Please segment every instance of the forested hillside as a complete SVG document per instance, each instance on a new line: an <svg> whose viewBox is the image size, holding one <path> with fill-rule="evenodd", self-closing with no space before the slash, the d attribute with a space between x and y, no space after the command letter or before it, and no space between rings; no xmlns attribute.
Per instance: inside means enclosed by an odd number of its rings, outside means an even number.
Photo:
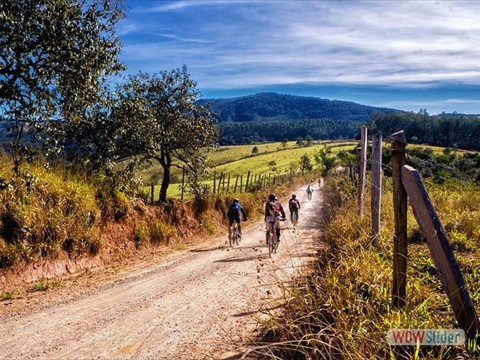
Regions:
<svg viewBox="0 0 480 360"><path fill-rule="evenodd" d="M420 143L437 146L473 150L480 150L480 116L476 115L452 114L428 115L425 110L418 113L399 112L394 114L375 113L369 125L370 132L381 133L385 135L389 135L396 131L404 130L409 143Z"/></svg>
<svg viewBox="0 0 480 360"><path fill-rule="evenodd" d="M266 141L280 141L284 139L294 140L299 137L309 136L315 139L331 139L354 138L360 124L369 122L374 112L393 113L398 110L368 106L346 101L322 99L318 98L271 93L260 93L252 95L227 99L204 99L199 102L204 103L209 102L213 111L217 114L220 128L220 144L224 145L235 144L245 144Z"/></svg>
<svg viewBox="0 0 480 360"><path fill-rule="evenodd" d="M210 102L212 110L218 113L218 118L219 122L231 121L236 122L245 122L255 120L263 120L267 119L282 120L315 119L329 119L341 121L351 121L364 122L369 121L374 111L381 111L387 113L398 111L394 109L373 107L346 101L321 99L321 98L299 96L271 93L260 93L252 95L227 99L211 99L201 100L204 102Z"/></svg>
<svg viewBox="0 0 480 360"><path fill-rule="evenodd" d="M455 114L430 115L423 109L417 113L385 108L379 108L343 101L269 93L262 93L253 95L228 99L219 99L201 100L201 102L210 102L211 108L218 115L219 141L221 145L244 144L273 141L294 140L300 137L304 138L308 136L315 140L355 138L358 134L359 127L363 124L367 125L370 133L380 133L385 136L399 130L405 130L408 142L473 150L480 150L480 119L479 115Z"/></svg>
<svg viewBox="0 0 480 360"><path fill-rule="evenodd" d="M261 120L246 122L224 122L219 124L220 129L219 138L220 144L224 145L247 144L259 142L283 141L284 139L293 140L309 137L316 140L322 140L351 139L355 137L361 123L354 121L345 121L326 119L303 119L301 120Z"/></svg>

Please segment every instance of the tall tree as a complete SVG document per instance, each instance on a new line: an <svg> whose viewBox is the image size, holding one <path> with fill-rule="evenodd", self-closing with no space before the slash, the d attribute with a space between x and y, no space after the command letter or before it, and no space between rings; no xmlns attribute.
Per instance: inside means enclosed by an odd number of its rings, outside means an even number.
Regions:
<svg viewBox="0 0 480 360"><path fill-rule="evenodd" d="M1 0L0 5L0 117L10 123L10 131L15 134L12 146L15 155L21 147L21 136L30 125L42 130L47 129L50 121L80 121L80 115L85 111L85 107L96 102L99 88L107 77L123 69L118 59L120 43L115 33L115 25L124 13L120 0Z"/></svg>
<svg viewBox="0 0 480 360"><path fill-rule="evenodd" d="M161 165L163 169L163 177L160 192L159 200L163 202L167 200L167 192L170 182L171 166L185 166L188 171L193 174L192 179L198 179L198 173L205 161L205 150L217 146L218 130L216 124L216 119L208 104L200 104L196 101L201 97L196 88L196 82L191 79L184 65L182 68L171 71L164 71L157 74L149 74L141 73L132 77L126 87L126 92L143 99L155 123L155 127L149 124L149 134L144 138L144 142L138 152L146 159L156 159Z"/></svg>

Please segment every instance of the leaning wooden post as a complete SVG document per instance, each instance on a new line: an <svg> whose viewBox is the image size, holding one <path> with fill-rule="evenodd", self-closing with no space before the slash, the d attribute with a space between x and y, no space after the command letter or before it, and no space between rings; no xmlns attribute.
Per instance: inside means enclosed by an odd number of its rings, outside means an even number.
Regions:
<svg viewBox="0 0 480 360"><path fill-rule="evenodd" d="M224 177L224 173L222 173L224 172L220 173L220 177L218 183L217 190L217 194L220 194L220 188L222 184L222 181Z"/></svg>
<svg viewBox="0 0 480 360"><path fill-rule="evenodd" d="M228 193L229 192L230 182L230 173L228 176L227 184L227 188L226 192Z"/></svg>
<svg viewBox="0 0 480 360"><path fill-rule="evenodd" d="M224 173L222 173L222 191L225 192L225 188L226 174Z"/></svg>
<svg viewBox="0 0 480 360"><path fill-rule="evenodd" d="M237 186L239 177L238 173L236 176L234 188L234 194L237 190Z"/></svg>
<svg viewBox="0 0 480 360"><path fill-rule="evenodd" d="M402 130L389 136L389 140L392 141L392 168L393 190L394 219L395 225L393 267L392 304L394 308L400 308L404 306L406 302L406 287L407 265L407 195L404 187L402 183L402 167L406 162L406 143L404 131Z"/></svg>
<svg viewBox="0 0 480 360"><path fill-rule="evenodd" d="M378 238L380 231L381 210L381 206L382 168L381 169L382 161L382 135L378 134L374 134L372 137L372 183L371 206L372 228L372 238L374 241Z"/></svg>
<svg viewBox="0 0 480 360"><path fill-rule="evenodd" d="M475 307L469 294L466 284L447 237L422 181L418 171L407 165L402 166L402 179L416 218L425 236L433 259L444 288L450 301L458 323L461 328L464 329L468 338L473 339L480 334L480 322L476 313Z"/></svg>
<svg viewBox="0 0 480 360"><path fill-rule="evenodd" d="M154 202L154 185L152 182L151 187L151 203L153 206Z"/></svg>
<svg viewBox="0 0 480 360"><path fill-rule="evenodd" d="M247 175L245 189L245 191L248 191L248 189L250 178L250 170L248 170Z"/></svg>
<svg viewBox="0 0 480 360"><path fill-rule="evenodd" d="M363 218L364 214L365 194L366 172L367 145L367 129L365 126L361 126L361 141L360 148L359 171L359 178L360 176L358 197L359 203L359 212L360 218Z"/></svg>
<svg viewBox="0 0 480 360"><path fill-rule="evenodd" d="M243 175L240 175L240 194L242 192L243 182Z"/></svg>

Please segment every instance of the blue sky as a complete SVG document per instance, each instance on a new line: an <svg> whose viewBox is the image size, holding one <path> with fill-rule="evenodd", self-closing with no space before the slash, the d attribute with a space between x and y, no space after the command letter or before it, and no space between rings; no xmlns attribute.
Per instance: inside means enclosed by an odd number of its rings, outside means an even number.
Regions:
<svg viewBox="0 0 480 360"><path fill-rule="evenodd" d="M225 98L252 94L264 91L351 101L363 104L414 111L425 108L431 114L455 111L461 113L480 114L480 1L380 1L314 1L192 0L186 1L126 0L127 18L121 21L117 30L123 45L121 60L128 66L128 73L169 71L185 65L204 98Z"/></svg>

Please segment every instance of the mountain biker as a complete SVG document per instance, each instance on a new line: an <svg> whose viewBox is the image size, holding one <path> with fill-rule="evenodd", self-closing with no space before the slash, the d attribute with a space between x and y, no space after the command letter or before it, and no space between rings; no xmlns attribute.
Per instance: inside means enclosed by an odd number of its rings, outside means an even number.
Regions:
<svg viewBox="0 0 480 360"><path fill-rule="evenodd" d="M297 215L296 217L298 220L298 211L300 208L300 203L298 199L296 198L296 194L292 194L290 201L289 199L289 204L290 218L293 223L293 215L294 213Z"/></svg>
<svg viewBox="0 0 480 360"><path fill-rule="evenodd" d="M227 216L229 220L229 240L231 237L232 225L234 221L236 221L238 225L238 229L240 237L242 236L241 223L241 218L240 213L242 213L244 221L247 221L247 217L246 213L244 209L240 204L239 198L235 198L232 203L229 207L227 214Z"/></svg>
<svg viewBox="0 0 480 360"><path fill-rule="evenodd" d="M273 225L276 230L277 237L277 241L280 242L280 232L279 221L286 218L285 212L282 205L278 200L275 194L269 194L268 200L265 205L265 221L268 229L271 225L269 224L273 223Z"/></svg>
<svg viewBox="0 0 480 360"><path fill-rule="evenodd" d="M309 199L310 199L313 193L313 187L310 183L307 187L306 192Z"/></svg>

